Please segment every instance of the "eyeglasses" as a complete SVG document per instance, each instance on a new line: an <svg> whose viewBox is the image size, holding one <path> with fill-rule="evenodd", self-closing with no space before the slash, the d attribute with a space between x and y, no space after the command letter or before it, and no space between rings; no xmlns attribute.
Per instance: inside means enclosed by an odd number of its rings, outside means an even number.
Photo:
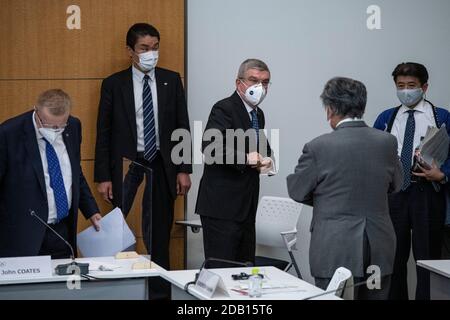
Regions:
<svg viewBox="0 0 450 320"><path fill-rule="evenodd" d="M272 84L269 80L265 80L261 81L258 79L254 78L250 78L244 79L246 78L240 78L240 80L246 81L252 85L262 84L263 87L268 88Z"/></svg>
<svg viewBox="0 0 450 320"><path fill-rule="evenodd" d="M35 112L38 119L40 123L40 125L44 128L56 130L61 130L65 129L68 125L68 123L63 124L59 125L48 124L44 122L40 116L39 117L39 112L36 108L35 111Z"/></svg>

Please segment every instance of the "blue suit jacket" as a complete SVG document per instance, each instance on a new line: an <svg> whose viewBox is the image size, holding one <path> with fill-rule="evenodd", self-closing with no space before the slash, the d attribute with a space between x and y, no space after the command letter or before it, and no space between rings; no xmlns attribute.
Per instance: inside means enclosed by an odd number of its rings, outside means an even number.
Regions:
<svg viewBox="0 0 450 320"><path fill-rule="evenodd" d="M45 227L29 214L29 209L33 210L46 222L48 218L48 207L44 173L32 117L33 112L28 112L9 120L0 125L0 257L25 256L33 256L38 254L45 234ZM72 173L72 204L69 214L69 241L76 251L76 237L78 208L88 218L99 211L97 206L82 172L80 164L81 124L77 118L69 117L68 125L63 133L63 137L71 163Z"/></svg>
<svg viewBox="0 0 450 320"><path fill-rule="evenodd" d="M374 128L385 131L388 129L388 125L391 119L398 107L386 110L379 115L374 124ZM438 128L445 124L447 132L450 137L450 112L443 108L435 107L436 113L436 117ZM444 194L446 198L446 220L445 224L450 226L450 188L447 182ZM446 161L441 167L441 171L447 176L450 182L450 151Z"/></svg>
<svg viewBox="0 0 450 320"><path fill-rule="evenodd" d="M385 131L387 130L389 121L390 121L395 111L399 107L386 110L379 115L374 124L374 128ZM438 127L440 127L445 124L447 132L450 137L450 113L445 108L436 108L436 112ZM446 161L441 168L442 172L450 179L450 151L449 156Z"/></svg>

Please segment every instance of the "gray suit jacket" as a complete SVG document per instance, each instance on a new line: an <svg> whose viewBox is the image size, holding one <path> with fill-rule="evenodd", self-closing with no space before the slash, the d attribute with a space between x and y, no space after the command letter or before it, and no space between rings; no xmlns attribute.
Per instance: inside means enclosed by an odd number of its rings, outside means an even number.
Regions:
<svg viewBox="0 0 450 320"><path fill-rule="evenodd" d="M322 278L331 278L337 268L342 266L350 269L355 277L363 277L366 271L363 265L363 245L364 233L367 234L370 247L371 265L379 265L382 275L390 275L393 270L396 243L396 239L388 208L388 193L400 191L403 180L403 173L397 150L397 141L393 135L368 127L363 121L342 123L334 132L323 135L306 144L294 173L287 177L288 192L291 198L298 202L313 206L313 217L311 225L310 263L312 276Z"/></svg>

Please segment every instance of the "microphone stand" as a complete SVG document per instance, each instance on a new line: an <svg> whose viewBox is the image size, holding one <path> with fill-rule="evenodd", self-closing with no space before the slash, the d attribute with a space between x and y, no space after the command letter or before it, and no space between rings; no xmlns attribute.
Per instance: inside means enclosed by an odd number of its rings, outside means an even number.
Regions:
<svg viewBox="0 0 450 320"><path fill-rule="evenodd" d="M211 261L226 263L245 267L252 267L254 263L248 262L240 262L229 260L224 259L214 258L211 257L204 260L199 270L200 271L195 274L195 278L194 281L191 281L185 284L184 289L187 293L188 291L188 287L191 285L196 283L200 274L203 269L207 269L206 264Z"/></svg>
<svg viewBox="0 0 450 320"><path fill-rule="evenodd" d="M85 275L89 273L89 263L79 263L75 261L75 256L73 248L70 243L66 240L47 223L40 218L34 211L30 209L30 215L37 219L39 222L49 229L60 239L70 248L71 252L71 262L67 264L61 264L56 266L55 271L56 275L70 275L75 274L75 270L79 270L79 275Z"/></svg>

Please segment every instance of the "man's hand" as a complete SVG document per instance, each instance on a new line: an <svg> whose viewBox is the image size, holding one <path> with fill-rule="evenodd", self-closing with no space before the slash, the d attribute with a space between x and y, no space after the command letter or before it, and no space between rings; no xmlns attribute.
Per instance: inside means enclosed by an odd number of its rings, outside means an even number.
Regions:
<svg viewBox="0 0 450 320"><path fill-rule="evenodd" d="M258 171L261 173L266 173L270 171L271 168L272 170L273 163L271 159L269 158L264 158L261 162L259 167L258 165Z"/></svg>
<svg viewBox="0 0 450 320"><path fill-rule="evenodd" d="M435 161L433 161L431 168L432 169L426 169L419 164L418 165L418 166L422 172L423 173L419 173L413 172L413 175L420 177L422 177L429 181L434 181L438 182L444 179L445 178L445 174L438 168Z"/></svg>
<svg viewBox="0 0 450 320"><path fill-rule="evenodd" d="M189 174L185 173L178 173L177 178L177 195L183 195L183 196L187 194L191 186L191 182Z"/></svg>
<svg viewBox="0 0 450 320"><path fill-rule="evenodd" d="M103 217L99 214L101 213L97 213L95 214L89 218L89 219L91 223L94 227L97 232L100 231L100 226L99 222L102 218Z"/></svg>
<svg viewBox="0 0 450 320"><path fill-rule="evenodd" d="M111 201L113 198L112 186L112 182L110 181L106 181L108 182L103 182L98 184L97 187L97 189L100 194L103 198L103 199L109 203L111 203Z"/></svg>
<svg viewBox="0 0 450 320"><path fill-rule="evenodd" d="M247 165L249 165L253 167L254 168L256 168L260 166L263 159L263 157L257 152L252 152L248 154L247 155Z"/></svg>

